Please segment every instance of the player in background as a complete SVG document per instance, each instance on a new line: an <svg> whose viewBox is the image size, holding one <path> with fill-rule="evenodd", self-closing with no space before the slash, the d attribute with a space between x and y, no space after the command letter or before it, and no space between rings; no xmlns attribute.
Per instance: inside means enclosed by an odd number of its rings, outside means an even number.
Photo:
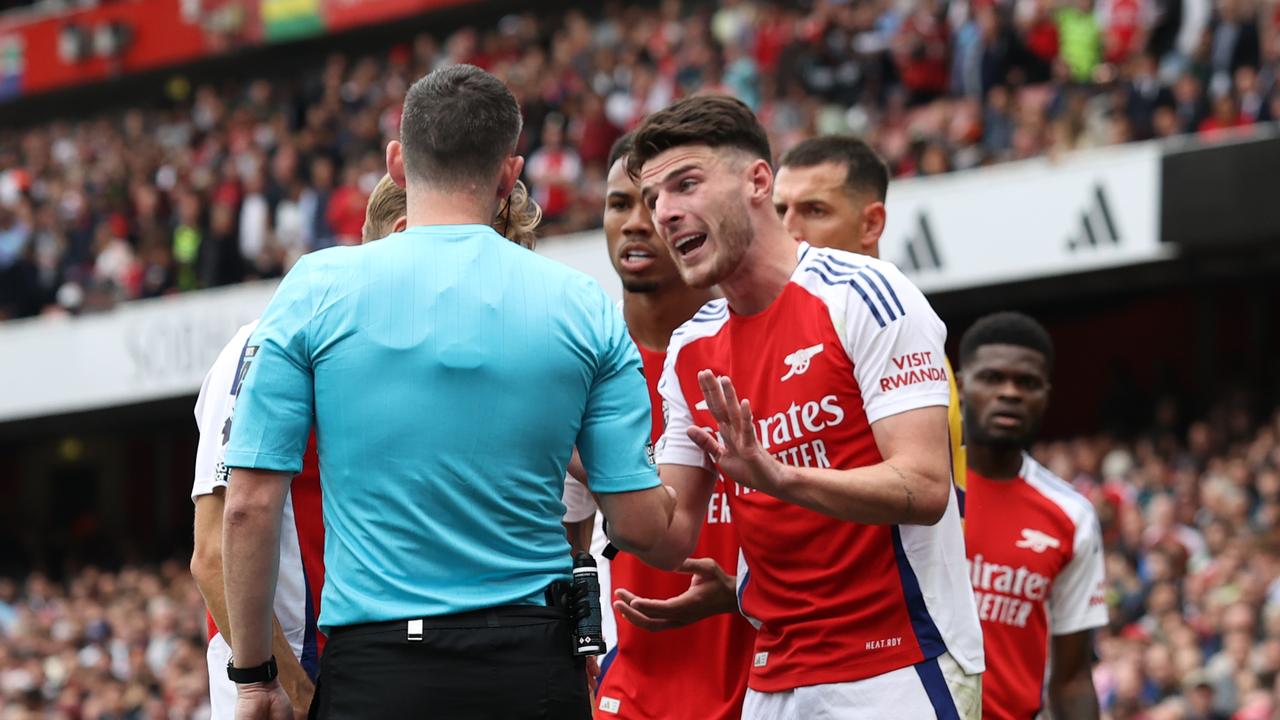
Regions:
<svg viewBox="0 0 1280 720"><path fill-rule="evenodd" d="M195 504L194 543L191 570L208 606L209 645L207 650L212 720L233 719L237 693L225 670L230 653L221 552L223 508L228 474L223 460L237 388L243 377L245 344L258 323L245 324L222 350L203 383L195 408L199 437L192 497ZM314 436L309 441L302 470L292 481L282 530L280 580L276 590L273 652L277 658L281 682L291 699L296 717L306 717L325 639L316 627L323 576L324 529L321 519L321 496ZM367 243L406 228L405 191L385 174L368 200L361 241ZM531 248L542 211L518 181L509 205L494 218L494 226L515 242Z"/></svg>
<svg viewBox="0 0 1280 720"><path fill-rule="evenodd" d="M250 358L246 356L247 341L258 324L256 320L240 328L218 356L204 380L194 409L199 433L192 497L195 504L194 541L191 571L208 607L209 642L207 656L212 720L231 720L235 715L238 690L225 671L231 657L230 630L225 593L222 555L223 515L229 472L224 463L235 400ZM280 571L274 600L273 645L281 683L289 696L295 719L307 717L325 639L317 627L323 572L324 529L321 517L321 493L314 435L308 442L301 471L293 478L285 504L280 540Z"/></svg>
<svg viewBox="0 0 1280 720"><path fill-rule="evenodd" d="M669 619L662 629L680 627L672 632L653 633L629 623L616 622L616 642L601 663L594 716L642 720L695 717L701 720L735 720L740 717L754 638L754 629L741 616L724 614L688 625ZM629 134L616 142L610 154L603 224L609 258L623 285L622 313L632 338L639 350L652 404L652 438L656 445L663 432L662 404L657 390L671 334L715 296L709 289L688 287L682 280L672 258L655 233L651 215L641 200L639 188L627 173L625 158L632 148ZM696 548L679 573L656 570L629 553L618 553L608 564L609 579L601 583L607 604L611 586L618 597L628 599L639 595L659 601L690 591L690 572L696 580L704 574L726 579L737 567L738 545L722 484L718 483L704 514L704 522ZM595 549L605 543L598 523L593 523L594 509L590 494L566 492L567 519L585 518L596 527ZM614 613L627 606L619 600Z"/></svg>
<svg viewBox="0 0 1280 720"><path fill-rule="evenodd" d="M814 247L836 249L879 258L879 241L886 224L885 202L890 174L882 159L861 139L846 135L819 136L801 142L782 156L775 180L773 202L784 225L793 237ZM737 611L737 600L733 590L733 578L719 578L708 572L685 594L660 603L651 598L630 598L621 614L645 628L659 629L672 620L688 621L718 613ZM953 479L956 485L961 517L965 514L965 465L960 403L950 363L944 360L951 392L948 417Z"/></svg>
<svg viewBox="0 0 1280 720"><path fill-rule="evenodd" d="M668 420L657 455L664 482L682 471L699 471L705 489L721 471L743 553L738 575L740 607L758 629L743 717L752 720L789 718L978 717L983 656L977 615L963 563L963 536L951 475L946 416L950 393L943 358L944 327L924 297L894 266L872 258L795 242L774 210L771 153L765 132L748 107L733 98L701 96L684 99L648 117L637 130L628 166L684 281L697 288L718 285L726 298L709 303L672 336L660 388ZM697 494L692 483L678 492Z"/></svg>
<svg viewBox="0 0 1280 720"><path fill-rule="evenodd" d="M1109 618L1103 596L1104 568L1099 522L1091 503L1024 451L1035 438L1049 399L1054 350L1049 335L1037 321L1018 313L998 313L981 318L964 334L960 345L961 387L968 438L968 512L966 530L967 554L987 651L988 670L983 681L983 716L995 720L1030 720L1047 706L1055 719L1089 720L1099 718L1099 703L1092 680L1090 630L1106 625Z"/></svg>
<svg viewBox="0 0 1280 720"><path fill-rule="evenodd" d="M890 174L882 158L863 140L848 134L808 138L787 151L780 160L774 191L775 206L788 231L798 240L820 248L832 248L880 258L879 242L887 221L886 200ZM961 517L965 518L965 456L961 409L954 374L945 357L951 394L948 418L954 480L958 490Z"/></svg>

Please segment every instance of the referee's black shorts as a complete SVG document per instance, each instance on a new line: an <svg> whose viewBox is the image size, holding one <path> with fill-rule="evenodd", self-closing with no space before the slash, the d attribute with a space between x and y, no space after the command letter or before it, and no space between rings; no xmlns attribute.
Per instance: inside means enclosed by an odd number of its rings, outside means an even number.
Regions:
<svg viewBox="0 0 1280 720"><path fill-rule="evenodd" d="M410 622L401 621L334 628L327 641L310 714L311 720L403 720L413 718L448 720L589 720L591 713L587 692L584 660L571 654L571 627L564 607L512 606L422 620L421 634L410 638Z"/></svg>

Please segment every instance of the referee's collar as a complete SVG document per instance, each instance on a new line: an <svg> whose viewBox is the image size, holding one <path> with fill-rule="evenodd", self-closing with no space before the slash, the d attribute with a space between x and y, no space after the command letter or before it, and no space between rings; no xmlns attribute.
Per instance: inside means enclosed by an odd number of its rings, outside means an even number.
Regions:
<svg viewBox="0 0 1280 720"><path fill-rule="evenodd" d="M425 225L414 226L406 228L403 232L410 233L449 234L474 233L487 231L497 234L491 225L473 223L463 224Z"/></svg>

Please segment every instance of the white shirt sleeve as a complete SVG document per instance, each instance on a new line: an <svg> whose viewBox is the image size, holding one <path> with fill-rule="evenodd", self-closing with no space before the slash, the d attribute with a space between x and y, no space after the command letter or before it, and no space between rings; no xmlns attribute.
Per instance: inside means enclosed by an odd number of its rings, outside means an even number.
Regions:
<svg viewBox="0 0 1280 720"><path fill-rule="evenodd" d="M566 509L562 521L566 523L573 523L580 522L595 515L597 506L592 495L586 487L570 475L566 475L562 499Z"/></svg>
<svg viewBox="0 0 1280 720"><path fill-rule="evenodd" d="M234 407L238 380L238 372L244 347L255 324L242 327L221 351L204 379L195 407L195 417L199 435L191 496L193 502L200 496L210 494L218 487L226 488L228 473L224 462L226 448L230 435L230 422Z"/></svg>
<svg viewBox="0 0 1280 720"><path fill-rule="evenodd" d="M1095 512L1090 510L1086 519L1076 527L1072 558L1054 582L1049 601L1051 635L1064 635L1104 626L1108 621L1108 614L1104 596L1105 573L1100 526Z"/></svg>
<svg viewBox="0 0 1280 720"><path fill-rule="evenodd" d="M673 346L667 355L658 387L662 401L663 417L663 433L654 452L657 465L669 464L696 467L712 470L714 466L709 457L688 437L687 430L693 423L692 416L675 369L675 364L679 349Z"/></svg>
<svg viewBox="0 0 1280 720"><path fill-rule="evenodd" d="M864 267L844 286L848 294L842 335L862 397L868 422L872 423L889 416L924 407L950 405L950 389L944 348L946 328L921 292L893 264L874 261Z"/></svg>

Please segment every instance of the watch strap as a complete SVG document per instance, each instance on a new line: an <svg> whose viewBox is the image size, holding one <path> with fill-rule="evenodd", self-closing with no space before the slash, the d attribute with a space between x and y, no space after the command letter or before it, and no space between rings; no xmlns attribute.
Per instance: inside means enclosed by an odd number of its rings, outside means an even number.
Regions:
<svg viewBox="0 0 1280 720"><path fill-rule="evenodd" d="M227 668L227 676L233 683L240 684L268 682L276 678L278 674L278 668L274 654L265 662L257 666L248 668L238 668L233 665L234 659L228 661Z"/></svg>

